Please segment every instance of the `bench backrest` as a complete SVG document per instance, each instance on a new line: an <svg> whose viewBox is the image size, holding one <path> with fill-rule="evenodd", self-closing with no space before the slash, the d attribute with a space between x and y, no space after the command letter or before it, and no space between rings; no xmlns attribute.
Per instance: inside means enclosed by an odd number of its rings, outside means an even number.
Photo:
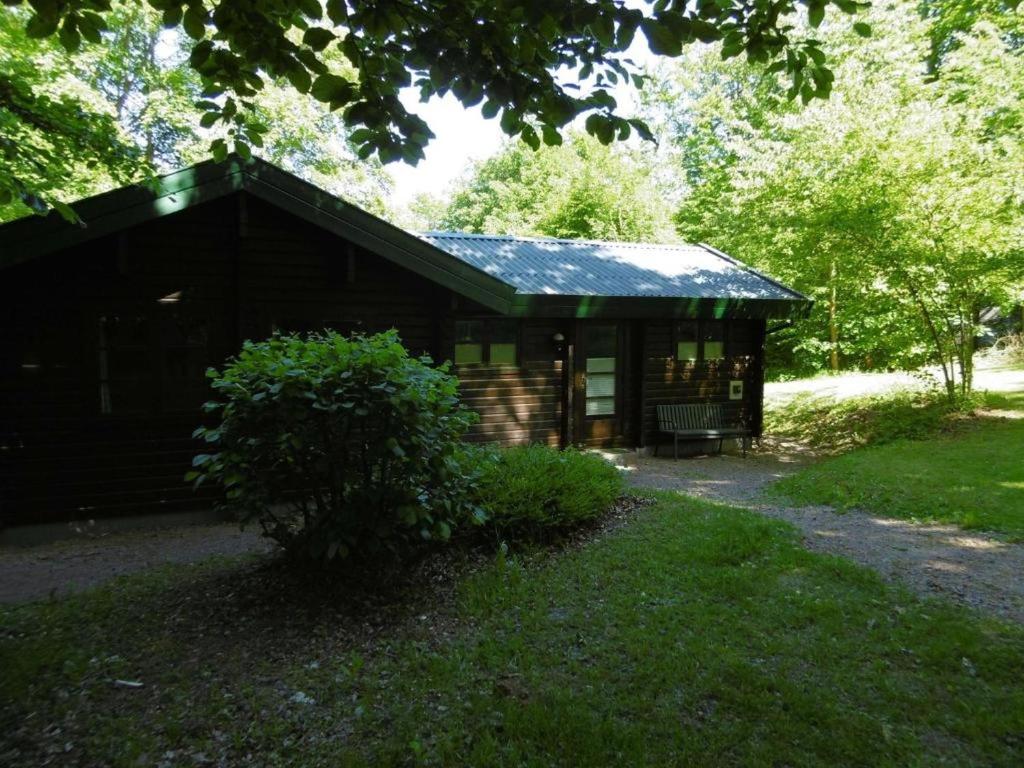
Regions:
<svg viewBox="0 0 1024 768"><path fill-rule="evenodd" d="M685 430L720 429L724 428L724 410L721 404L703 403L701 404L688 404L660 405L656 406L659 429L664 431Z"/></svg>

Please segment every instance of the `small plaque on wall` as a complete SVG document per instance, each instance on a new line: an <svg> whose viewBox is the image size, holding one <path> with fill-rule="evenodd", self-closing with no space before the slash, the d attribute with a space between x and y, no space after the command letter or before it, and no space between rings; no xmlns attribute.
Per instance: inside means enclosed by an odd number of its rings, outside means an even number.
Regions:
<svg viewBox="0 0 1024 768"><path fill-rule="evenodd" d="M729 388L729 400L741 400L743 397L743 380L731 380Z"/></svg>

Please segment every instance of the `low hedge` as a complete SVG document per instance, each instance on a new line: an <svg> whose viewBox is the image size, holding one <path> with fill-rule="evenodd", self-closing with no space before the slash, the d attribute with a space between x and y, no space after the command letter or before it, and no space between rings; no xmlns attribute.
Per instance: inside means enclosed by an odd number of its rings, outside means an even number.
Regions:
<svg viewBox="0 0 1024 768"><path fill-rule="evenodd" d="M620 471L598 456L573 449L559 450L543 445L528 445L499 450L482 450L479 456L477 487L479 504L486 516L485 528L499 540L513 542L520 540L540 542L550 539L578 525L595 519L608 510L623 493L624 483Z"/></svg>

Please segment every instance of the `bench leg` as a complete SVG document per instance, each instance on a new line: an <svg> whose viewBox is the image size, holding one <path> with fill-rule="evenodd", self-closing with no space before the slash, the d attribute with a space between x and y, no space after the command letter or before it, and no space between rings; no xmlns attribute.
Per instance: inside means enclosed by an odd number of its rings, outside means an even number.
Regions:
<svg viewBox="0 0 1024 768"><path fill-rule="evenodd" d="M678 461L678 434L674 434L674 459Z"/></svg>

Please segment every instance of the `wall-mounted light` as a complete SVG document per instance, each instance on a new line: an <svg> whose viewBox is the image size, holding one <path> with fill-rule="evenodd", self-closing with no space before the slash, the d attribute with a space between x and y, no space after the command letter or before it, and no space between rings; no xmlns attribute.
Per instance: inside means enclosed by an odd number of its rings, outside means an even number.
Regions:
<svg viewBox="0 0 1024 768"><path fill-rule="evenodd" d="M561 356L565 350L565 338L564 334L560 332L557 332L552 335L552 340L557 354Z"/></svg>

